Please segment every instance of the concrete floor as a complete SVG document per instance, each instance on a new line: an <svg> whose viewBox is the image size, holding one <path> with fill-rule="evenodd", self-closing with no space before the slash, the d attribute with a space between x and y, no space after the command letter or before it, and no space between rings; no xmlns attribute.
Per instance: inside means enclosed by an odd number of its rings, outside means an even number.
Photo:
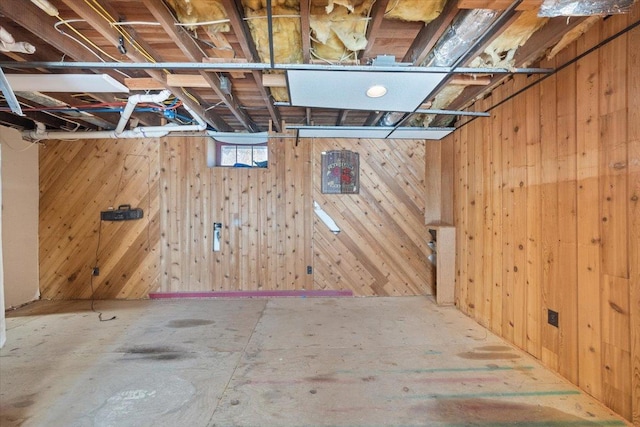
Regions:
<svg viewBox="0 0 640 427"><path fill-rule="evenodd" d="M451 307L439 307L426 297L399 298L277 299L134 301L108 301L95 303L105 317L118 316L114 321L100 322L88 302L38 302L7 314L8 342L0 352L0 426L49 426L404 426L568 426L625 425L624 421L564 380Z"/></svg>

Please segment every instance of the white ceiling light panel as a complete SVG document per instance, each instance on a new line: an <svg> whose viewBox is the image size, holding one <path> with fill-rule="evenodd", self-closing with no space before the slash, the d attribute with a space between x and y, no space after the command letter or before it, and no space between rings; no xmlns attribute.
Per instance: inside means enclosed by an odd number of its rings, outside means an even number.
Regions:
<svg viewBox="0 0 640 427"><path fill-rule="evenodd" d="M6 77L12 89L16 92L55 92L78 93L82 92L101 93L128 93L129 89L110 76L105 74L97 75L75 74L7 74Z"/></svg>
<svg viewBox="0 0 640 427"><path fill-rule="evenodd" d="M408 127L399 127L388 136L389 139L414 139L435 140L439 140L445 137L455 130L455 128L430 128Z"/></svg>
<svg viewBox="0 0 640 427"><path fill-rule="evenodd" d="M297 128L299 137L304 138L358 138L383 139L394 129L390 127L369 127L347 126L301 126Z"/></svg>
<svg viewBox="0 0 640 427"><path fill-rule="evenodd" d="M287 70L287 76L289 93L291 105L296 106L361 110L412 112L417 109L433 90L445 77L447 73L426 73L404 72L312 70ZM377 88L378 92L383 94L376 97L367 94L373 87Z"/></svg>

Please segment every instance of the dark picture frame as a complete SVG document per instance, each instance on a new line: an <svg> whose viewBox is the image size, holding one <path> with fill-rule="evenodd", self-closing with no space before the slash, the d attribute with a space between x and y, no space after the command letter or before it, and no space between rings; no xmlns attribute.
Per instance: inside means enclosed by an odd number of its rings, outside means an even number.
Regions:
<svg viewBox="0 0 640 427"><path fill-rule="evenodd" d="M359 194L359 154L348 150L333 150L333 151L322 152L321 173L322 193L327 194Z"/></svg>

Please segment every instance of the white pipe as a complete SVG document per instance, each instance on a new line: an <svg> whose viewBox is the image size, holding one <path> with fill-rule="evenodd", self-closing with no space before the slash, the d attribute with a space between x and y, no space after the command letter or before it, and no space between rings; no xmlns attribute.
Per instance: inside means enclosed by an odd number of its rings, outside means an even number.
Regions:
<svg viewBox="0 0 640 427"><path fill-rule="evenodd" d="M161 137L165 136L170 132L166 131L162 132L137 133L130 130L118 134L114 131L102 131L80 132L50 131L52 132L24 131L23 134L24 139L35 141L46 140L69 140L92 139L128 139L146 137Z"/></svg>
<svg viewBox="0 0 640 427"><path fill-rule="evenodd" d="M36 50L34 46L29 43L25 42L16 42L13 36L6 30L0 26L0 51L9 52L15 52L20 53L33 54Z"/></svg>
<svg viewBox="0 0 640 427"><path fill-rule="evenodd" d="M122 113L121 112L121 117L114 131L119 134L123 132L126 125L137 104L144 102L156 103L160 103L166 100L171 95L170 91L165 89L157 94L149 95L134 95L130 96L124 109Z"/></svg>
<svg viewBox="0 0 640 427"><path fill-rule="evenodd" d="M0 27L0 41L4 43L11 44L15 43L15 40L11 34L1 26Z"/></svg>
<svg viewBox="0 0 640 427"><path fill-rule="evenodd" d="M166 131L172 132L175 131L201 131L207 129L207 123L198 115L190 108L184 103L183 106L190 114L197 123L198 124L192 125L180 125L182 126L174 125L155 126L141 127L132 128L132 132L145 135L149 132Z"/></svg>
<svg viewBox="0 0 640 427"><path fill-rule="evenodd" d="M115 130L107 131L74 132L56 131L49 132L40 130L32 131L24 131L22 136L26 139L36 141L48 139L61 140L96 139L124 139L148 137L148 138L161 137L165 136L173 132L198 131L204 131L207 127L207 123L187 105L182 105L198 124L192 125L179 125L171 124L160 126L137 127L127 131L117 130L123 122L123 129L136 104L143 102L151 102L158 103L167 99L172 92L164 90L156 95L133 95L129 100L123 112L119 123Z"/></svg>

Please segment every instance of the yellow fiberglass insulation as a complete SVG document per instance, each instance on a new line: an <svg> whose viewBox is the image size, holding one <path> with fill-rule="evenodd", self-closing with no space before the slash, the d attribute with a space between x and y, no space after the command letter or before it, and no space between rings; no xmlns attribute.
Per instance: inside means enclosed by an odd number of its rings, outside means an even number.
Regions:
<svg viewBox="0 0 640 427"><path fill-rule="evenodd" d="M440 15L447 0L390 0L387 5L385 16L386 19L396 19L408 21L421 21L428 23L432 21ZM448 0L452 1L456 0Z"/></svg>
<svg viewBox="0 0 640 427"><path fill-rule="evenodd" d="M299 10L279 6L273 8L273 36L274 62L282 64L302 63L302 51L300 29ZM248 25L261 61L267 63L270 61L268 24L266 9L253 10L248 8L245 11ZM276 101L288 102L288 93L286 88L282 88L272 87L271 94Z"/></svg>
<svg viewBox="0 0 640 427"><path fill-rule="evenodd" d="M172 8L180 22L186 24L194 24L193 27L196 27L198 23L224 20L228 18L225 10L218 0L167 0L168 5ZM210 32L228 32L230 29L228 22L209 25Z"/></svg>
<svg viewBox="0 0 640 427"><path fill-rule="evenodd" d="M246 8L256 11L267 8L267 0L242 0L242 5ZM272 0L272 7L276 7L279 6L292 9L299 9L299 0Z"/></svg>
<svg viewBox="0 0 640 427"><path fill-rule="evenodd" d="M466 87L466 85L458 85L452 84L446 86L440 91L431 104L430 109L444 109L461 94ZM421 114L415 115L409 120L409 126L418 127L428 127L435 117L433 114Z"/></svg>
<svg viewBox="0 0 640 427"><path fill-rule="evenodd" d="M551 59L566 47L578 38L585 33L595 24L602 19L602 16L591 16L587 18L580 24L565 34L562 38L551 50L547 55L547 59ZM531 64L523 64L522 67L527 67Z"/></svg>
<svg viewBox="0 0 640 427"><path fill-rule="evenodd" d="M488 46L480 56L474 59L470 65L472 67L487 67L510 68L514 66L513 58L517 49L521 46L540 28L547 22L548 18L538 18L536 9L522 13L519 18Z"/></svg>
<svg viewBox="0 0 640 427"><path fill-rule="evenodd" d="M354 12L340 3L348 2L335 2L330 13L326 13L326 7L314 4L310 16L310 24L312 35L312 53L315 59L323 60L329 62L339 62L350 57L351 52L361 50L366 47L367 41L365 36L370 8L373 0L366 0L356 5L351 4Z"/></svg>

